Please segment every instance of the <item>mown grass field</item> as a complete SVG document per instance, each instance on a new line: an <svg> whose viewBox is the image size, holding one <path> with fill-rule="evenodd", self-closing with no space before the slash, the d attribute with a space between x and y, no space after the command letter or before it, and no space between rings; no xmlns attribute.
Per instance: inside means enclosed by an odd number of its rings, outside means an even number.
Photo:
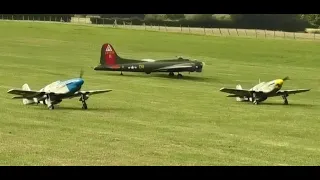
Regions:
<svg viewBox="0 0 320 180"><path fill-rule="evenodd" d="M319 42L305 41L218 37L180 34L59 24L5 22L0 23L0 106L0 165L272 165L320 165L320 110L319 87L320 46ZM178 55L203 60L206 64L203 73L184 73L184 79L169 78L167 74L124 73L123 77L116 72L97 72L92 69L99 61L101 44L110 42L120 56L138 58L170 58ZM24 106L21 101L11 99L12 95L5 93L12 88L20 88L26 82L31 88L36 90L53 81L78 77L81 68L85 69L83 90L104 89L114 89L110 93L93 96L88 100L88 110L84 111L78 99L65 100L52 112L42 105L34 106ZM225 94L218 91L222 87L234 87L240 83L243 88L249 88L260 81L266 81L289 76L291 80L285 82L283 89L312 88L310 92L289 96L289 106L282 105L282 97L272 98L257 106L247 103L236 102L234 98L227 98Z"/></svg>

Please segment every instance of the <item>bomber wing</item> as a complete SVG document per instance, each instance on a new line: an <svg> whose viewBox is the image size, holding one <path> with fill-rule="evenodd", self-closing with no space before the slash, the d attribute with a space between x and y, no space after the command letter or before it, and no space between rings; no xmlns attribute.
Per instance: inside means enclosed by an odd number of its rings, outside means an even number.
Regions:
<svg viewBox="0 0 320 180"><path fill-rule="evenodd" d="M300 93L309 91L312 89L298 89L294 90L280 90L274 95L277 96L286 95L287 93L287 95Z"/></svg>
<svg viewBox="0 0 320 180"><path fill-rule="evenodd" d="M176 70L181 70L185 68L189 68L193 67L191 63L181 63L179 64L178 64L167 66L160 68L157 69L157 71L161 71Z"/></svg>

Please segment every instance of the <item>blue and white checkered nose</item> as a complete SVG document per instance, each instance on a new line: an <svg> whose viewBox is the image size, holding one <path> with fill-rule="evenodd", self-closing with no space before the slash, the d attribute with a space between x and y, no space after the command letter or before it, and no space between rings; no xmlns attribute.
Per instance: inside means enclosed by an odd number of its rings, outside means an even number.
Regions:
<svg viewBox="0 0 320 180"><path fill-rule="evenodd" d="M75 83L78 87L81 87L84 83L83 79L80 78L76 80Z"/></svg>
<svg viewBox="0 0 320 180"><path fill-rule="evenodd" d="M68 83L67 86L69 90L69 92L72 92L73 93L80 90L82 85L84 84L84 83L83 79L79 78L71 80L71 83Z"/></svg>

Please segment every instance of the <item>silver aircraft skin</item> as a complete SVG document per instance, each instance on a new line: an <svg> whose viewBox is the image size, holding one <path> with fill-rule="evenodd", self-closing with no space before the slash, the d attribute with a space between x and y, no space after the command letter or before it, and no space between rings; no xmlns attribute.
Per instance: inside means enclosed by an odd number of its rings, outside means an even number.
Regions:
<svg viewBox="0 0 320 180"><path fill-rule="evenodd" d="M288 101L287 97L290 95L305 92L310 91L310 89L303 89L285 90L281 90L282 87L284 82L285 81L289 79L289 77L286 77L282 79L277 79L267 82L261 82L250 89L242 89L241 85L237 85L235 89L233 88L221 88L220 91L225 93L229 93L228 97L236 97L237 102L238 101L251 101L253 104L258 105L259 103L264 101L270 97L282 96L284 103L284 105L288 105Z"/></svg>
<svg viewBox="0 0 320 180"><path fill-rule="evenodd" d="M81 88L85 81L81 78L82 74L79 78L70 79L65 81L56 81L51 83L47 85L43 88L39 90L31 90L28 84L24 84L21 89L10 89L7 93L18 95L12 98L15 99L22 99L23 105L38 104L40 103L48 106L47 107L51 110L54 109L54 105L61 103L63 99L72 99L70 98L80 97L79 101L83 102L82 103L82 109L87 109L86 101L91 95L109 92L113 90L110 89L85 91L81 91Z"/></svg>

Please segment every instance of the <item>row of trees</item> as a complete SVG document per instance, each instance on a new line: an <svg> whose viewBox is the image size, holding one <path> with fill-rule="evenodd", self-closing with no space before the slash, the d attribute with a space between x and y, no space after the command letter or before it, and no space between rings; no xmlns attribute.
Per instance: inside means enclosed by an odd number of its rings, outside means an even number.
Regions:
<svg viewBox="0 0 320 180"><path fill-rule="evenodd" d="M211 28L230 28L261 29L272 30L295 31L303 31L307 28L319 28L320 24L320 14L97 14L90 17L92 24L108 24L113 23L116 18L118 24L129 23L136 25L148 24L166 26L202 27ZM72 17L77 16L87 17L87 14L80 15L70 14L1 14L1 19L27 20L58 21L70 22Z"/></svg>
<svg viewBox="0 0 320 180"><path fill-rule="evenodd" d="M70 22L72 17L75 16L72 14L0 14L0 18L2 19L19 20L28 20L45 21L55 21Z"/></svg>
<svg viewBox="0 0 320 180"><path fill-rule="evenodd" d="M100 18L92 18L92 23L103 24L110 24L111 20L117 19L117 23L129 22L134 25L149 24L165 26L180 26L216 28L218 27L223 28L234 28L257 29L275 30L292 31L294 32L299 31L303 31L307 28L318 28L320 25L320 14L100 14Z"/></svg>
<svg viewBox="0 0 320 180"><path fill-rule="evenodd" d="M164 21L169 20L194 20L198 21L209 20L232 21L236 22L245 21L248 23L252 23L258 21L263 21L272 23L274 21L282 22L295 21L301 21L299 20L305 21L309 25L318 28L320 27L320 14L100 14L100 18L137 18L142 19L146 21L155 20L160 20Z"/></svg>

